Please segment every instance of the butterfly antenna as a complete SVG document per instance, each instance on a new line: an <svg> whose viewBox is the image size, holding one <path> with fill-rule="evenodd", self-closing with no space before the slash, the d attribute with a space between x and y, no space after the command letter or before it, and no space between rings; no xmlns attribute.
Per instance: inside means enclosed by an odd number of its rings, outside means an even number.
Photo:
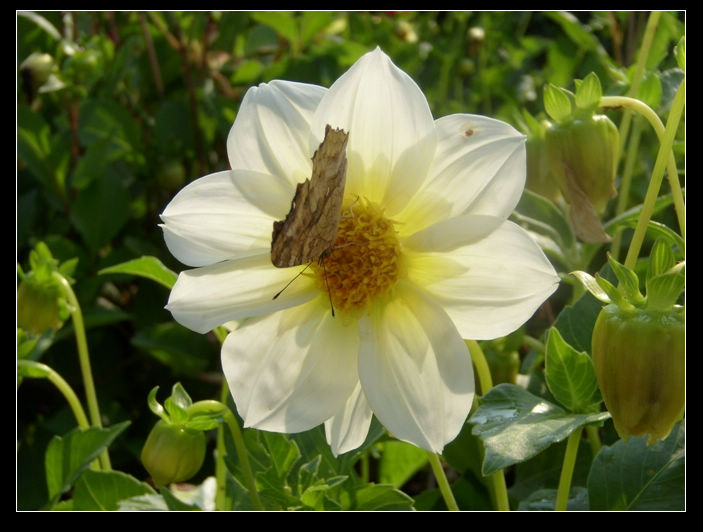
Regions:
<svg viewBox="0 0 703 532"><path fill-rule="evenodd" d="M335 312L332 300L327 276L326 271L324 259L324 255L320 257L320 261L322 264L324 277L325 279L325 283L327 288L329 299L331 310L331 314L334 319L335 316Z"/></svg>
<svg viewBox="0 0 703 532"><path fill-rule="evenodd" d="M277 299L283 291L289 287L299 276L303 274L312 263L312 262L307 264L303 270L302 270L292 279L277 293L273 296L273 300Z"/></svg>

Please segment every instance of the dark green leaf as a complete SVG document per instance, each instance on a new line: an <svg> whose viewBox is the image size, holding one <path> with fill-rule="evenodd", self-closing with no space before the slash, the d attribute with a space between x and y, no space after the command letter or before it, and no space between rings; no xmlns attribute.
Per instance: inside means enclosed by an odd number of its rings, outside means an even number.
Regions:
<svg viewBox="0 0 703 532"><path fill-rule="evenodd" d="M511 465L530 459L554 443L561 441L573 432L587 424L601 422L609 417L609 413L579 414L571 414L556 405L536 396L517 386L509 384L501 384L490 390L482 399L481 405L469 421L474 425L473 433L480 437L486 449L486 454L483 466L483 475L489 475Z"/></svg>
<svg viewBox="0 0 703 532"><path fill-rule="evenodd" d="M127 474L117 471L110 472L86 470L76 482L73 497L73 509L81 511L112 511L120 509L120 501L132 497L155 494L154 490L148 485Z"/></svg>
<svg viewBox="0 0 703 532"><path fill-rule="evenodd" d="M574 244L574 235L570 223L561 210L552 202L544 197L527 190L525 190L515 210L516 212L518 221L525 224L531 229L535 231L552 237L562 249L566 249L571 248Z"/></svg>
<svg viewBox="0 0 703 532"><path fill-rule="evenodd" d="M205 336L195 333L173 322L171 322L142 328L132 339L132 344L147 352L162 363L172 368L177 374L190 375L204 370L208 365L209 358L217 355L217 349Z"/></svg>
<svg viewBox="0 0 703 532"><path fill-rule="evenodd" d="M84 430L76 429L70 432L63 437L55 436L50 442L45 455L45 468L49 497L53 502L63 493L71 487L81 473L87 469L92 461L123 431L127 428L130 422L123 422L107 429L91 428Z"/></svg>
<svg viewBox="0 0 703 532"><path fill-rule="evenodd" d="M102 275L107 274L123 274L136 275L153 280L169 289L173 287L177 278L177 274L165 266L158 258L151 256L144 256L142 257L102 269L98 273Z"/></svg>
<svg viewBox="0 0 703 532"><path fill-rule="evenodd" d="M629 438L627 442L621 440L609 447L604 447L595 458L588 480L588 488L591 510L677 511L685 509L685 430L681 422L673 430L667 439L647 446L647 436Z"/></svg>
<svg viewBox="0 0 703 532"><path fill-rule="evenodd" d="M518 511L549 511L554 510L556 502L557 489L541 489L534 492L527 498L519 503ZM567 511L585 511L589 510L588 491L583 487L575 487L570 490L567 506Z"/></svg>
<svg viewBox="0 0 703 532"><path fill-rule="evenodd" d="M130 195L122 183L121 176L112 170L94 181L86 188L79 191L77 198L73 205L73 213L72 220L74 225L89 246L95 251L109 242L122 228L130 218Z"/></svg>

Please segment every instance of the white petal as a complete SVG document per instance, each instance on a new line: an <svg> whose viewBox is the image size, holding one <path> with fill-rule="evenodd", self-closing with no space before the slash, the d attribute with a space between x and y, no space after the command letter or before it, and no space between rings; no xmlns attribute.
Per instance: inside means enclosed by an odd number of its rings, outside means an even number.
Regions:
<svg viewBox="0 0 703 532"><path fill-rule="evenodd" d="M436 125L439 138L433 162L424 186L410 201L407 208L399 217L407 227L406 231L414 232L438 221L465 213L487 215L507 219L519 200L524 188L526 176L526 160L525 137L506 123L481 116L456 114L438 119Z"/></svg>
<svg viewBox="0 0 703 532"><path fill-rule="evenodd" d="M413 255L408 267L408 277L435 296L454 322L463 338L478 339L490 339L506 335L515 330L529 319L537 309L558 287L559 279L554 269L541 250L525 231L511 222L506 221L487 237L477 242L454 249L450 254L443 255L437 254Z"/></svg>
<svg viewBox="0 0 703 532"><path fill-rule="evenodd" d="M433 452L438 452L459 433L470 410L474 393L473 369L468 349L452 322L442 309L406 281L396 285L397 296L385 305L378 305L369 315L360 321L362 342L359 357L359 374L365 395L379 421L397 438Z"/></svg>
<svg viewBox="0 0 703 532"><path fill-rule="evenodd" d="M261 253L270 249L272 231L274 218L259 208L243 194L241 187L235 186L234 181L257 181L259 190L268 189L271 197L276 197L276 189L270 185L271 178L248 172L238 172L224 171L206 176L191 183L179 192L167 206L161 216L165 240L170 252L183 263L192 266L200 266ZM279 194L278 202L282 202L284 196ZM248 189L256 188L249 184ZM270 204L262 204L270 208Z"/></svg>
<svg viewBox="0 0 703 532"><path fill-rule="evenodd" d="M227 144L228 156L232 169L248 169L276 176L293 185L311 176L312 158L310 124L313 113L326 91L323 87L301 83L275 80L270 83L251 88L246 93L228 137Z"/></svg>
<svg viewBox="0 0 703 532"><path fill-rule="evenodd" d="M373 414L363 393L360 383L358 381L355 389L346 402L341 412L336 413L333 417L325 421L325 429L327 442L330 446L334 456L356 449L361 446L367 437Z"/></svg>
<svg viewBox="0 0 703 532"><path fill-rule="evenodd" d="M404 170L419 165L426 157L423 152L434 150L434 124L429 106L421 90L409 76L395 66L378 47L362 57L332 85L319 104L313 119L312 130L317 139L322 139L326 123L349 131L348 148L347 193L363 196L372 201L379 202L384 199L390 181L403 178L394 174L395 165L403 158L407 161L398 168ZM420 142L423 153L420 162L412 152ZM422 175L422 167L417 169L408 179Z"/></svg>
<svg viewBox="0 0 703 532"><path fill-rule="evenodd" d="M339 318L333 318L325 298L321 297L302 306L248 321L228 335L222 350L222 366L239 413L246 426L276 432L295 433L313 428L341 410L358 382L357 359L359 341L357 328L352 324L346 327Z"/></svg>
<svg viewBox="0 0 703 532"><path fill-rule="evenodd" d="M303 275L294 280L278 298L272 299L280 290L300 272L303 268L275 268L270 262L270 254L265 254L225 262L181 272L171 291L167 308L178 322L195 331L204 333L229 321L261 315L304 303L317 296L320 292L314 280L307 276Z"/></svg>
<svg viewBox="0 0 703 532"><path fill-rule="evenodd" d="M428 252L445 252L481 239L488 235L505 221L501 218L491 216L467 214L440 221L408 237L403 243L413 249Z"/></svg>

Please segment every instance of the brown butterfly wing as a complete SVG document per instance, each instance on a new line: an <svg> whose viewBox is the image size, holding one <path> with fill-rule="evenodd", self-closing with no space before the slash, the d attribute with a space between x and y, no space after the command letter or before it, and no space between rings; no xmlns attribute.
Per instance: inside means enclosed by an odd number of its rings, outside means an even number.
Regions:
<svg viewBox="0 0 703 532"><path fill-rule="evenodd" d="M289 213L284 220L274 222L271 249L271 260L275 267L289 267L306 263L316 260L332 247L335 240L340 219L345 186L347 161L345 152L348 134L341 129L333 129L327 124L324 139L313 157L313 169L311 178L297 185Z"/></svg>

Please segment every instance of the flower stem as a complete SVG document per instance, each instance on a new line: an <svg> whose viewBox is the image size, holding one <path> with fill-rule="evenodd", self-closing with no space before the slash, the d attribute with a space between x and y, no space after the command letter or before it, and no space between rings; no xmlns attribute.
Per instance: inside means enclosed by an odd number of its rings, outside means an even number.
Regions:
<svg viewBox="0 0 703 532"><path fill-rule="evenodd" d="M645 30L633 74L632 82L628 93L632 98L636 97L643 77L644 71L658 23L662 12L654 11L650 13ZM619 130L621 141L621 148L624 148L633 114L625 111Z"/></svg>
<svg viewBox="0 0 703 532"><path fill-rule="evenodd" d="M458 511L459 509L445 474L438 455L427 450L429 461L438 484L441 493L443 497L448 510L453 511Z"/></svg>
<svg viewBox="0 0 703 532"><path fill-rule="evenodd" d="M565 511L567 508L569 494L581 435L580 429L573 432L568 438L557 492L555 511Z"/></svg>
<svg viewBox="0 0 703 532"><path fill-rule="evenodd" d="M92 373L85 329L81 308L75 294L66 278L57 272L53 272L54 279L58 281L60 285L62 293L66 300L73 322L81 371L91 422L94 427L102 428L102 422L94 383ZM109 456L106 448L101 454L99 458L103 471L111 471L111 466Z"/></svg>
<svg viewBox="0 0 703 532"><path fill-rule="evenodd" d="M465 340L470 350L472 360L476 370L482 395L485 395L493 386L489 367L484 354L479 344L474 340ZM489 477L492 485L496 508L502 511L509 511L509 503L504 475L502 470L494 473Z"/></svg>
<svg viewBox="0 0 703 532"><path fill-rule="evenodd" d="M216 510L223 511L228 510L231 506L231 500L227 495L226 484L227 476L227 472L224 458L226 454L226 450L224 434L224 427L221 423L218 428L217 435L215 471L216 483L217 489L215 501L215 506ZM229 392L227 383L224 378L221 389L220 400L226 406L228 398Z"/></svg>
<svg viewBox="0 0 703 532"><path fill-rule="evenodd" d="M18 367L23 367L35 369L42 373L42 377L47 378L62 394L67 401L73 413L77 423L81 429L86 429L90 427L90 424L83 408L77 396L69 384L52 368L44 364L30 360L17 360ZM35 377L30 374L29 377Z"/></svg>
<svg viewBox="0 0 703 532"><path fill-rule="evenodd" d="M678 124L684 107L685 91L685 79L681 84L673 102L666 129L657 115L651 108L642 102L633 98L614 96L608 96L601 98L600 105L608 107L621 106L636 110L650 122L660 141L660 149L657 157L636 229L631 242L625 262L626 267L633 268L644 238L645 232L657 198L663 177L665 164L667 166L669 183L671 188L674 205L682 236L685 236L685 206L677 172L675 160L671 148Z"/></svg>
<svg viewBox="0 0 703 532"><path fill-rule="evenodd" d="M238 421L231 410L227 409L225 416L224 416L229 428L236 448L239 461L243 476L244 483L249 493L253 506L255 510L264 510L256 487L256 483L249 462L248 453Z"/></svg>
<svg viewBox="0 0 703 532"><path fill-rule="evenodd" d="M615 217L623 213L627 206L634 167L636 161L642 129L642 121L637 119L634 123L621 180L615 212ZM620 229L614 235L611 245L611 255L615 260L619 260L619 255L622 238L622 230Z"/></svg>

